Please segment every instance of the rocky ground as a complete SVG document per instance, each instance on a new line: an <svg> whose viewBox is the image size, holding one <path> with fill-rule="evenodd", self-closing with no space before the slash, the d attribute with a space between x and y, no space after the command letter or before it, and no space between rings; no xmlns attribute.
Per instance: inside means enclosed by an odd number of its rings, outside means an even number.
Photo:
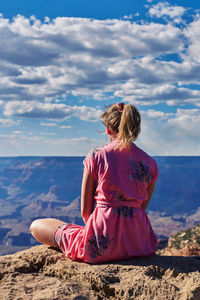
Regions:
<svg viewBox="0 0 200 300"><path fill-rule="evenodd" d="M107 264L91 265L84 263L78 263L64 257L63 254L51 248L44 246L38 246L10 255L0 257L0 291L1 299L12 300L22 299L44 300L71 299L75 300L98 299L115 299L168 300L200 300L200 256L189 257L167 256L156 256L145 258L136 258L124 261L119 261Z"/></svg>

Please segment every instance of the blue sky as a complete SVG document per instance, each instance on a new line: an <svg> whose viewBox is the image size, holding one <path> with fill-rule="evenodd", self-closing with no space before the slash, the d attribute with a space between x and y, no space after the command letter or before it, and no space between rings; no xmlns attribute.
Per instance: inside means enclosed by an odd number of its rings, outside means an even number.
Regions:
<svg viewBox="0 0 200 300"><path fill-rule="evenodd" d="M111 103L120 102L135 104L142 113L142 131L136 144L152 155L200 155L200 40L200 13L198 1L135 1L131 0L117 1L105 0L101 1L61 0L56 1L8 0L0 3L0 34L1 38L0 61L0 156L33 155L85 155L89 149L107 142L105 134L98 133L104 129L98 118L105 106Z"/></svg>

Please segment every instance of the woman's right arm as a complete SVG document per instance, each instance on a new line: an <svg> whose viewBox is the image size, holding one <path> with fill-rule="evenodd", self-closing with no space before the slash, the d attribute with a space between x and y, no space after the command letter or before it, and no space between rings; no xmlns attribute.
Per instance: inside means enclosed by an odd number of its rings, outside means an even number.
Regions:
<svg viewBox="0 0 200 300"><path fill-rule="evenodd" d="M93 177L88 172L86 168L84 168L82 183L81 196L81 215L85 223L86 224L89 217L92 212L93 212L94 208L94 198L95 182Z"/></svg>
<svg viewBox="0 0 200 300"><path fill-rule="evenodd" d="M142 209L146 210L146 209L153 194L155 186L155 182L153 183L151 183L148 188L147 190L148 196L147 200L143 203L142 208Z"/></svg>

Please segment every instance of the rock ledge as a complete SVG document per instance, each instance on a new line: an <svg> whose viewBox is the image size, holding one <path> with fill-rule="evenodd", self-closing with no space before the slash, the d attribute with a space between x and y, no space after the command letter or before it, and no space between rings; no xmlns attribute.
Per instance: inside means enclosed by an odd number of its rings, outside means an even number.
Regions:
<svg viewBox="0 0 200 300"><path fill-rule="evenodd" d="M114 262L107 264L90 265L85 263L78 263L64 257L63 254L51 248L41 245L10 255L0 257L0 291L1 299L51 300L64 299L84 300L89 299L126 299L165 300L169 299L186 300L200 300L200 257L156 256L145 258L136 258L128 260Z"/></svg>

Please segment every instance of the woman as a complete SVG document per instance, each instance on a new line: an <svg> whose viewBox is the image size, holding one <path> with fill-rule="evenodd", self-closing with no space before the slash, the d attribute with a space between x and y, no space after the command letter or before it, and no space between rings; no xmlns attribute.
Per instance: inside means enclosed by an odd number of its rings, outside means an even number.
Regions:
<svg viewBox="0 0 200 300"><path fill-rule="evenodd" d="M40 219L33 222L30 229L33 236L40 242L51 246L60 248L64 254L74 260L95 263L129 258L135 256L148 256L154 254L157 244L157 240L152 230L151 225L145 211L153 193L156 180L158 176L158 169L156 161L133 143L139 135L141 119L140 114L135 106L123 103L119 103L108 107L101 117L101 120L105 126L110 143L99 149L91 150L88 154L84 161L84 169L81 194L81 214L86 226L81 226L73 224L67 224L59 220L53 219Z"/></svg>

